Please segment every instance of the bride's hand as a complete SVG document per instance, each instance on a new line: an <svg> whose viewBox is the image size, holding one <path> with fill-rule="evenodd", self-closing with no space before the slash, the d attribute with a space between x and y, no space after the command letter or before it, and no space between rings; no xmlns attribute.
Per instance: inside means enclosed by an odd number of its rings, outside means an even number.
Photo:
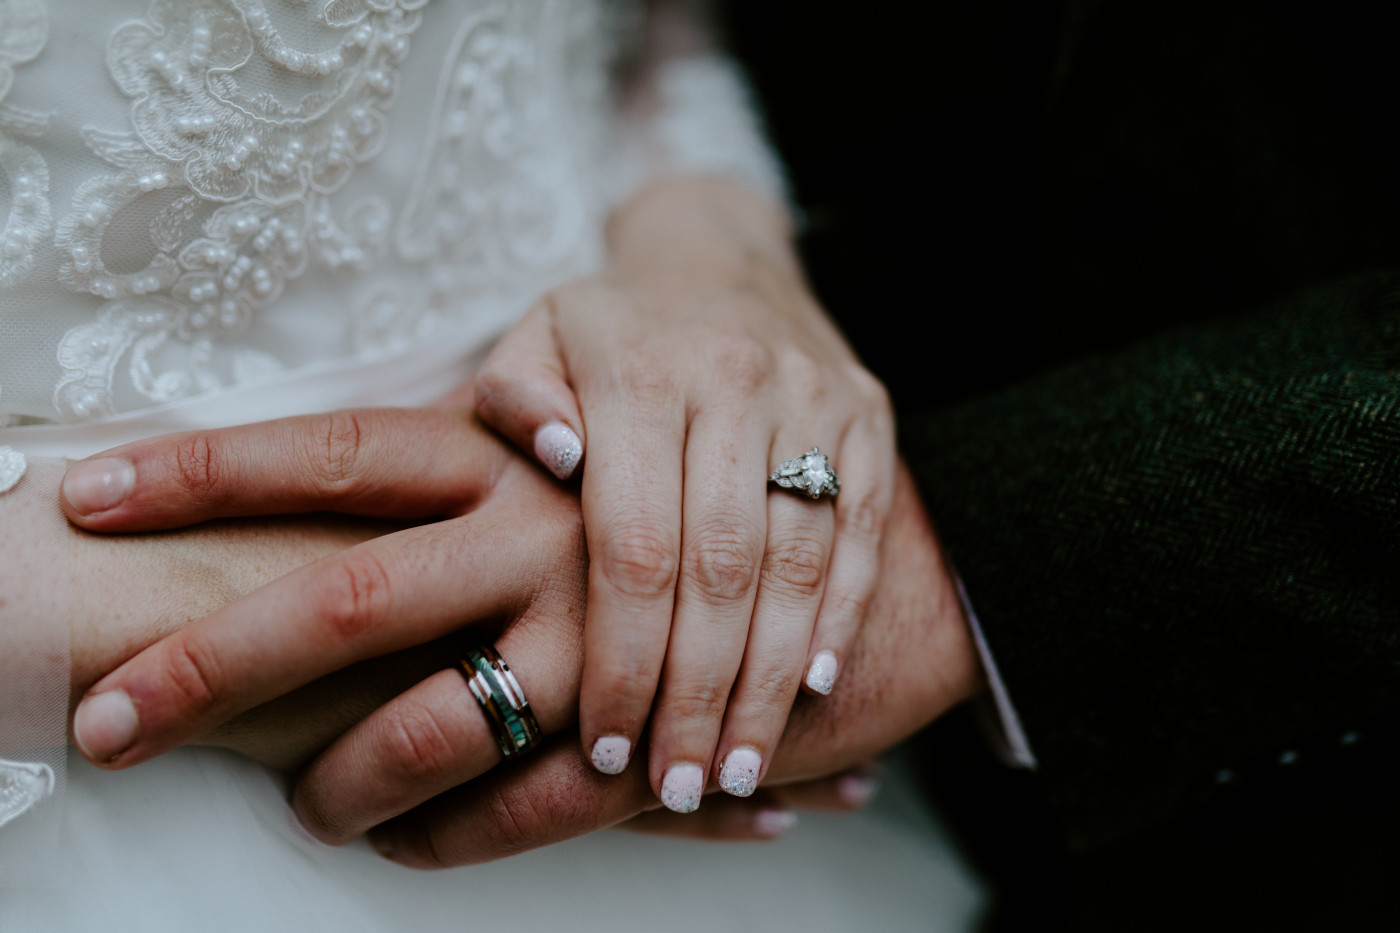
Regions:
<svg viewBox="0 0 1400 933"><path fill-rule="evenodd" d="M497 345L478 380L477 411L492 425L564 480L588 448L581 490L590 561L585 651L579 721L583 748L600 772L618 774L639 741L649 715L650 785L668 807L685 812L699 803L698 789L711 773L730 794L750 794L768 769L800 685L828 694L856 636L876 578L876 554L890 507L896 458L891 412L882 386L862 367L808 292L793 256L785 217L776 204L716 177L660 181L617 213L610 224L607 273L559 288L545 298ZM818 445L841 474L835 507L768 485L770 470Z"/></svg>

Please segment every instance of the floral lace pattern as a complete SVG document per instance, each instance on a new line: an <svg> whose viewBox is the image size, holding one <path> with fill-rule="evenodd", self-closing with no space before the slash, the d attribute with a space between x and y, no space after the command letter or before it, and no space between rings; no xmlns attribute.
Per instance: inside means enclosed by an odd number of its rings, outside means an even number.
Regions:
<svg viewBox="0 0 1400 933"><path fill-rule="evenodd" d="M54 791L56 781L53 769L48 764L33 762L23 762L0 759L0 828L31 809Z"/></svg>
<svg viewBox="0 0 1400 933"><path fill-rule="evenodd" d="M312 260L329 269L369 264L383 252L389 208L377 199L352 206L344 224L333 216L328 196L344 185L356 165L373 157L382 146L398 71L426 0L326 0L317 12L318 26L340 37L330 50L299 50L279 32L268 9L259 2L154 0L144 19L116 29L108 44L108 68L121 91L132 99L130 135L85 129L84 142L114 171L80 185L71 212L59 223L55 242L66 255L58 273L62 284L106 299L95 322L70 330L57 350L63 376L54 393L54 405L65 420L84 420L113 413L112 382L118 363L130 351L130 383L144 397L161 403L278 370L280 363L267 353L241 349L222 375L213 364L213 343L246 330L254 316L278 298L286 282L303 274ZM159 196L163 205L150 227L155 254L142 270L111 272L102 261L103 238L111 218L140 199ZM312 81L314 90L286 103L244 76L269 73Z"/></svg>
<svg viewBox="0 0 1400 933"><path fill-rule="evenodd" d="M8 183L11 201L0 232L0 287L18 282L32 269L36 246L50 235L52 219L48 196L49 177L47 164L37 152L20 140L42 134L48 125L46 115L7 105L6 100L15 79L14 66L33 60L43 48L47 33L47 18L40 0L0 0L0 173Z"/></svg>

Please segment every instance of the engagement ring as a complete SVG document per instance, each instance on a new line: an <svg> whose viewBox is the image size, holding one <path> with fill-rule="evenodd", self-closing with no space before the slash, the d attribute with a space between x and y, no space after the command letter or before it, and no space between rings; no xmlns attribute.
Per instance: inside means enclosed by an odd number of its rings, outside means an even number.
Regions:
<svg viewBox="0 0 1400 933"><path fill-rule="evenodd" d="M783 461L775 471L770 474L769 480L784 488L794 489L815 500L825 494L835 497L839 491L839 480L827 457L819 452L819 448L815 446L802 456Z"/></svg>

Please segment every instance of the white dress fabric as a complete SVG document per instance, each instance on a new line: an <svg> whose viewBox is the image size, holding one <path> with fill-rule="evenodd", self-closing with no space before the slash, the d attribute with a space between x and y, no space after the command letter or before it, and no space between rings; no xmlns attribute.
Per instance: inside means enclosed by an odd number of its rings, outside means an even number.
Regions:
<svg viewBox="0 0 1400 933"><path fill-rule="evenodd" d="M778 195L782 187L732 68L714 57L671 62L657 72L658 112L642 127L622 121L612 80L619 56L640 40L640 11L628 3L575 0L0 0L0 479L18 482L25 457L80 457L128 440L179 429L216 427L352 405L428 403L462 380L493 339L549 287L600 268L604 219L615 201L657 170L721 172ZM968 929L984 895L899 778L883 802L857 818L807 818L787 839L769 846L705 845L610 832L494 865L425 875L399 869L360 844L333 851L294 826L281 777L230 754L190 748L120 775L97 771L63 749L68 645L17 639L0 626L0 931L413 931L476 926L507 930L784 928Z"/></svg>

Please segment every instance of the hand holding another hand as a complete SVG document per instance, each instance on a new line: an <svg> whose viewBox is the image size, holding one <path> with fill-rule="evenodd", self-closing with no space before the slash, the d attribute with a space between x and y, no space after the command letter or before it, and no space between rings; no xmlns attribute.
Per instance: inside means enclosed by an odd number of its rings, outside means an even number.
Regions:
<svg viewBox="0 0 1400 933"><path fill-rule="evenodd" d="M379 514L386 507L447 518L368 541L284 577L142 652L92 687L85 703L111 698L79 711L75 728L89 755L108 767L124 767L165 751L228 718L354 661L448 634L485 616L508 620L495 643L517 674L545 732L560 735L514 768L482 778L501 759L494 735L456 670L441 670L373 712L318 756L299 779L293 801L306 826L327 842L345 841L378 824L400 860L417 865L485 860L613 824L656 805L647 780L635 767L616 779L600 775L579 756L572 732L580 675L585 562L576 500L487 435L462 411L346 413L131 444L86 464L91 471L130 465L131 491L113 508L75 518L94 528L188 524L224 514L323 509ZM897 516L884 545L885 580L856 643L843 687L828 699L798 703L768 775L772 784L836 773L883 750L977 689L980 675L957 601L909 483L900 481ZM290 493L283 476L310 477ZM114 738L132 738L126 749L100 746Z"/></svg>

